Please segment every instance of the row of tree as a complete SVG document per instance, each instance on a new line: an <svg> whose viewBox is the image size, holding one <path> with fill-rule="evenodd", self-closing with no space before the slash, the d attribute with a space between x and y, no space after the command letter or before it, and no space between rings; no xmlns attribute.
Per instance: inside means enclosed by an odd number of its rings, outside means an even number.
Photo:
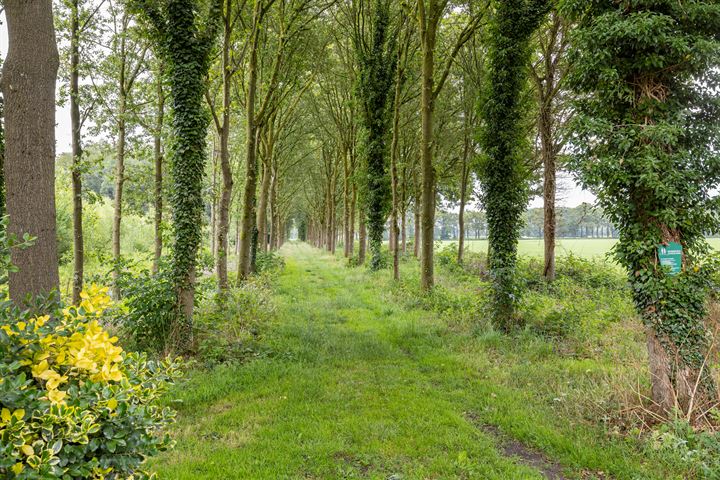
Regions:
<svg viewBox="0 0 720 480"><path fill-rule="evenodd" d="M398 278L406 219L412 214L423 289L433 289L435 232L438 199L458 201L461 242L464 238L466 209L477 183L486 217L495 324L508 331L519 325L515 307L521 297L516 276L517 247L531 193L540 190L544 198L545 277L552 281L558 220L555 205L557 169L565 163L594 194L619 236L617 258L628 270L636 304L647 328L655 402L665 411L710 402L716 391L706 365L709 345L704 322L707 294L704 232L718 229L714 192L720 180L718 164L718 68L720 5L710 1L641 0L609 2L530 0L413 0L127 0L126 4L100 0L67 0L53 9L50 1L5 0L10 49L2 71L6 134L5 182L10 234L37 236L35 247L12 253L19 272L11 273L10 294L14 301L58 287L54 189L54 124L56 75L62 62L63 95L70 103L73 137L74 298L83 284L83 184L92 169L82 145L86 135L107 135L115 148L113 258L119 264L127 160L152 147L153 185L140 185L153 199L156 269L161 263L164 214L171 214L172 245L169 266L177 302L173 343L182 351L190 342L198 250L206 238L207 214L219 291L229 288L230 227L235 222L238 281L252 274L257 253L279 247L293 223L308 240L333 252L341 241L345 256L364 262L368 246L370 268L383 267L382 240L388 219L394 278ZM683 245L683 273L674 277L658 263L657 247L670 241ZM53 22L57 20L61 41L58 55ZM172 182L164 182L168 165Z"/></svg>

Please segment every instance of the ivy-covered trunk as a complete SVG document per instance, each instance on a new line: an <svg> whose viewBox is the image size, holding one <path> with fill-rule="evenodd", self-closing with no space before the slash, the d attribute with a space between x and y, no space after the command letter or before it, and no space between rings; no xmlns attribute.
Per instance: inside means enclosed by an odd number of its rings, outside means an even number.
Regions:
<svg viewBox="0 0 720 480"><path fill-rule="evenodd" d="M130 0L129 6L151 25L159 55L167 69L173 106L171 163L173 184L172 202L174 237L171 272L176 301L177 316L171 330L168 344L175 352L187 352L192 348L193 334L192 321L194 308L197 253L202 239L202 222L204 207L202 189L206 157L206 141L209 118L204 107L205 81L209 68L209 54L218 31L222 5L221 0L213 0L203 16L198 0Z"/></svg>
<svg viewBox="0 0 720 480"><path fill-rule="evenodd" d="M436 174L433 162L432 150L433 128L433 118L435 101L434 88L434 60L437 22L424 22L424 12L420 30L422 48L421 93L421 127L422 137L420 146L422 179L421 184L420 235L415 235L421 245L416 244L416 250L420 247L421 279L421 285L424 290L430 290L434 285L434 265L433 261L436 194Z"/></svg>
<svg viewBox="0 0 720 480"><path fill-rule="evenodd" d="M710 340L705 324L710 283L717 263L704 256L709 250L704 234L719 229L716 192L720 184L720 169L717 165L720 113L716 106L716 92L706 86L720 83L716 57L720 44L720 5L715 2L684 2L645 0L634 2L632 9L616 3L594 3L589 7L579 0L568 5L578 13L579 27L574 37L571 83L578 95L573 140L579 154L571 160L584 185L597 195L598 201L620 234L614 253L618 262L626 268L635 303L646 329L653 403L661 414L681 413L689 420L704 416L719 400L710 370L709 346ZM669 249L677 254L666 258Z"/></svg>
<svg viewBox="0 0 720 480"><path fill-rule="evenodd" d="M366 42L363 38L354 38L359 67L358 98L362 105L363 144L362 149L365 158L366 178L365 199L371 270L379 270L383 265L382 246L386 220L390 209L390 183L388 163L389 159L387 141L390 132L389 117L389 108L396 65L396 58L394 48L394 40L388 31L390 23L390 3L386 0L376 0L373 4L370 41Z"/></svg>
<svg viewBox="0 0 720 480"><path fill-rule="evenodd" d="M256 1L253 16L253 27L251 35L250 44L246 101L246 174L244 195L242 199L240 245L238 264L238 281L244 280L251 273L252 263L251 252L255 227L255 212L257 181L257 128L255 114L257 91L257 51L259 47L259 20L261 13L261 2Z"/></svg>
<svg viewBox="0 0 720 480"><path fill-rule="evenodd" d="M482 183L489 230L489 264L492 277L493 299L493 320L500 329L509 330L515 327L520 321L515 312L520 293L516 278L517 247L528 200L528 172L523 155L527 140L523 123L526 113L522 99L528 84L528 70L530 62L530 39L549 7L549 0L497 0L491 31L489 55L489 83L481 113L485 123L481 135L481 143L487 156L480 175Z"/></svg>

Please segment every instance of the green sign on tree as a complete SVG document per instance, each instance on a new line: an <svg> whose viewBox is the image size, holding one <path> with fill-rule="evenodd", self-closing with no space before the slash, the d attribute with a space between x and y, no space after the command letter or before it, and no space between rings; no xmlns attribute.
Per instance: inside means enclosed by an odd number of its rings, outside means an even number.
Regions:
<svg viewBox="0 0 720 480"><path fill-rule="evenodd" d="M670 274L675 275L681 272L682 264L682 245L675 242L670 242L666 245L662 245L658 246L658 255L661 266L665 266L670 267Z"/></svg>

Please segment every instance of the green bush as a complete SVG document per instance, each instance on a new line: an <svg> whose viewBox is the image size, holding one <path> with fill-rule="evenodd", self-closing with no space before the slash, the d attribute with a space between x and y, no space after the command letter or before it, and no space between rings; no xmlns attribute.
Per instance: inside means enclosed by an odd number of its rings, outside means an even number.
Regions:
<svg viewBox="0 0 720 480"><path fill-rule="evenodd" d="M93 286L86 292L80 305L63 308L58 304L44 306L53 314L40 316L3 304L0 313L0 477L4 479L62 479L99 478L107 479L150 478L142 468L146 458L173 445L165 430L174 417L174 411L159 405L159 398L178 376L178 365L173 362L152 362L142 355L125 353L101 326L111 301L105 290Z"/></svg>
<svg viewBox="0 0 720 480"><path fill-rule="evenodd" d="M176 310L176 297L171 280L169 268L161 268L158 274L153 274L146 269L135 274L123 269L117 280L123 297L123 308L116 310L111 321L120 328L123 338L129 342L128 346L135 350L161 354L166 351L166 343L170 336Z"/></svg>
<svg viewBox="0 0 720 480"><path fill-rule="evenodd" d="M271 272L279 272L284 268L285 264L283 257L273 251L268 252L258 252L256 258L256 273Z"/></svg>

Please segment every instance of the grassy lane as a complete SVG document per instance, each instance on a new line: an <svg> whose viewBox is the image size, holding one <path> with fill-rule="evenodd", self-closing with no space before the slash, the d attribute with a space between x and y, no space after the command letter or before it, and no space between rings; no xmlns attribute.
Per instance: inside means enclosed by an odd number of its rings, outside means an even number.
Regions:
<svg viewBox="0 0 720 480"><path fill-rule="evenodd" d="M488 342L505 342L456 333L433 313L404 309L391 298L386 272L374 275L359 269L346 269L340 261L305 246L287 246L287 266L277 285L277 317L262 340L268 353L246 365L221 367L194 375L174 394L182 400L176 433L178 447L153 463L162 479L471 479L543 479L544 473L509 455L496 434L499 430L563 465L566 478L682 478L650 462L645 466L642 454L633 445L610 439L593 427L556 418L551 405L522 388L524 378L509 378L511 372L538 372L529 368L532 362L543 363L540 355L503 358L488 350ZM582 372L583 365L560 366Z"/></svg>

